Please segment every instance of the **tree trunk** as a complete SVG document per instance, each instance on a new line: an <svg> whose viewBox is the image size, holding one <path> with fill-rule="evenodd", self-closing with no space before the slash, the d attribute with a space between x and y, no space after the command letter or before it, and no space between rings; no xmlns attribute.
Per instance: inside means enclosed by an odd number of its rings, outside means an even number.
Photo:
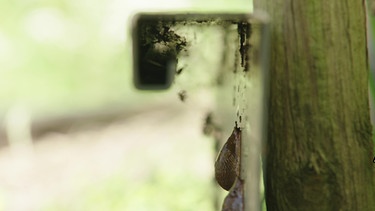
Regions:
<svg viewBox="0 0 375 211"><path fill-rule="evenodd" d="M373 144L371 140L372 127L370 121L368 93L368 66L366 42L366 16L364 0L319 0L309 1L287 0L255 0L254 5L255 9L263 9L270 14L272 22L271 30L270 97L268 150L265 164L266 176L266 200L268 210L375 210L375 179L373 159Z"/></svg>

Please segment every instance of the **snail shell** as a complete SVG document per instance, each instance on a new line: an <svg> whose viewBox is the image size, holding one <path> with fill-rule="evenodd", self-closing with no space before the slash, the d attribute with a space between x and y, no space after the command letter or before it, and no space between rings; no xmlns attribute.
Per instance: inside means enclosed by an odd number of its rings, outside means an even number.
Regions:
<svg viewBox="0 0 375 211"><path fill-rule="evenodd" d="M237 178L234 185L230 190L229 194L225 197L224 202L222 207L222 211L243 211L244 206L243 187L244 182L239 178Z"/></svg>
<svg viewBox="0 0 375 211"><path fill-rule="evenodd" d="M215 177L218 183L223 189L228 190L232 187L236 180L239 175L240 165L240 152L241 130L236 126L231 135L228 139L221 150L216 160L215 165Z"/></svg>

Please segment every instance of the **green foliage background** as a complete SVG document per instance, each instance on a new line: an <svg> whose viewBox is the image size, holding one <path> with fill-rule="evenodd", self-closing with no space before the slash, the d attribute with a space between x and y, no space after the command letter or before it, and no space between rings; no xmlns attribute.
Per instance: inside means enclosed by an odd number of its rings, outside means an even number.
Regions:
<svg viewBox="0 0 375 211"><path fill-rule="evenodd" d="M52 0L1 0L0 8L0 117L4 115L9 108L18 105L24 106L35 115L49 115L55 113L105 108L115 106L131 107L155 97L152 93L139 93L133 88L131 71L131 40L129 36L129 21L132 13L145 7L157 6L164 11L163 4L156 1L147 1L115 0L111 1L67 0L62 1ZM120 172L112 177L93 186L85 189L63 202L56 200L47 205L43 210L196 210L213 210L211 199L212 189L210 183L185 172L175 172L171 171L167 174L158 172L145 183L139 183L129 180L124 180L124 172ZM185 1L172 1L179 10L208 11L251 11L251 1L243 0L230 1L222 0L190 0ZM375 99L375 73L371 71L370 84L372 99ZM375 18L371 17L371 22L373 35L375 35ZM0 211L5 201L4 197L0 192ZM169 189L169 193L163 194L159 193L159 189ZM175 199L174 194L182 191L182 197ZM186 187L184 181L188 181L196 185ZM175 178L184 178L183 182Z"/></svg>
<svg viewBox="0 0 375 211"><path fill-rule="evenodd" d="M79 0L2 0L0 6L0 121L11 107L23 106L34 116L48 116L62 113L81 112L119 107L132 108L161 96L159 93L135 91L132 82L130 24L131 15L137 11L160 10L170 10L213 11L251 11L251 2L246 0L227 1L223 0L216 1L182 0L176 1L166 0L156 1L144 0L140 1L124 0L99 1ZM152 177L139 181L125 177L127 168L94 185L87 187L64 199L56 199L46 204L42 210L188 210L213 210L212 181L198 177L187 169L182 172L176 171L171 167L153 173ZM5 209L7 201L0 188L0 210Z"/></svg>

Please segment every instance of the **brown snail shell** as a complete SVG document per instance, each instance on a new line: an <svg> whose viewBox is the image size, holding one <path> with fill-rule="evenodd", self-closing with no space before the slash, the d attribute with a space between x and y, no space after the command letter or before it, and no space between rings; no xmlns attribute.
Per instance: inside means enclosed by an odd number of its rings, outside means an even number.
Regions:
<svg viewBox="0 0 375 211"><path fill-rule="evenodd" d="M218 183L223 189L228 190L232 187L236 180L239 175L240 165L240 152L241 132L240 128L238 128L237 123L231 135L226 142L220 152L216 160L215 165L215 177Z"/></svg>
<svg viewBox="0 0 375 211"><path fill-rule="evenodd" d="M243 211L244 207L244 198L243 191L244 181L239 178L237 178L234 185L230 190L229 194L225 197L224 202L222 207L222 211Z"/></svg>

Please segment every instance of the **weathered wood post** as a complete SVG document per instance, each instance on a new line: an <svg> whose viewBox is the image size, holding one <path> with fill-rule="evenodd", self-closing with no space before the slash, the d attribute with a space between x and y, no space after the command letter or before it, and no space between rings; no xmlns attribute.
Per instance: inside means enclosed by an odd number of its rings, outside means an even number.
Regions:
<svg viewBox="0 0 375 211"><path fill-rule="evenodd" d="M368 63L366 43L366 13L364 0L335 0L329 1L321 0L309 1L287 0L255 0L255 9L263 9L271 15L271 54L270 69L271 73L267 160L265 164L267 205L268 210L375 210L375 169L372 160L374 147L371 139L372 127L370 122L368 92Z"/></svg>

